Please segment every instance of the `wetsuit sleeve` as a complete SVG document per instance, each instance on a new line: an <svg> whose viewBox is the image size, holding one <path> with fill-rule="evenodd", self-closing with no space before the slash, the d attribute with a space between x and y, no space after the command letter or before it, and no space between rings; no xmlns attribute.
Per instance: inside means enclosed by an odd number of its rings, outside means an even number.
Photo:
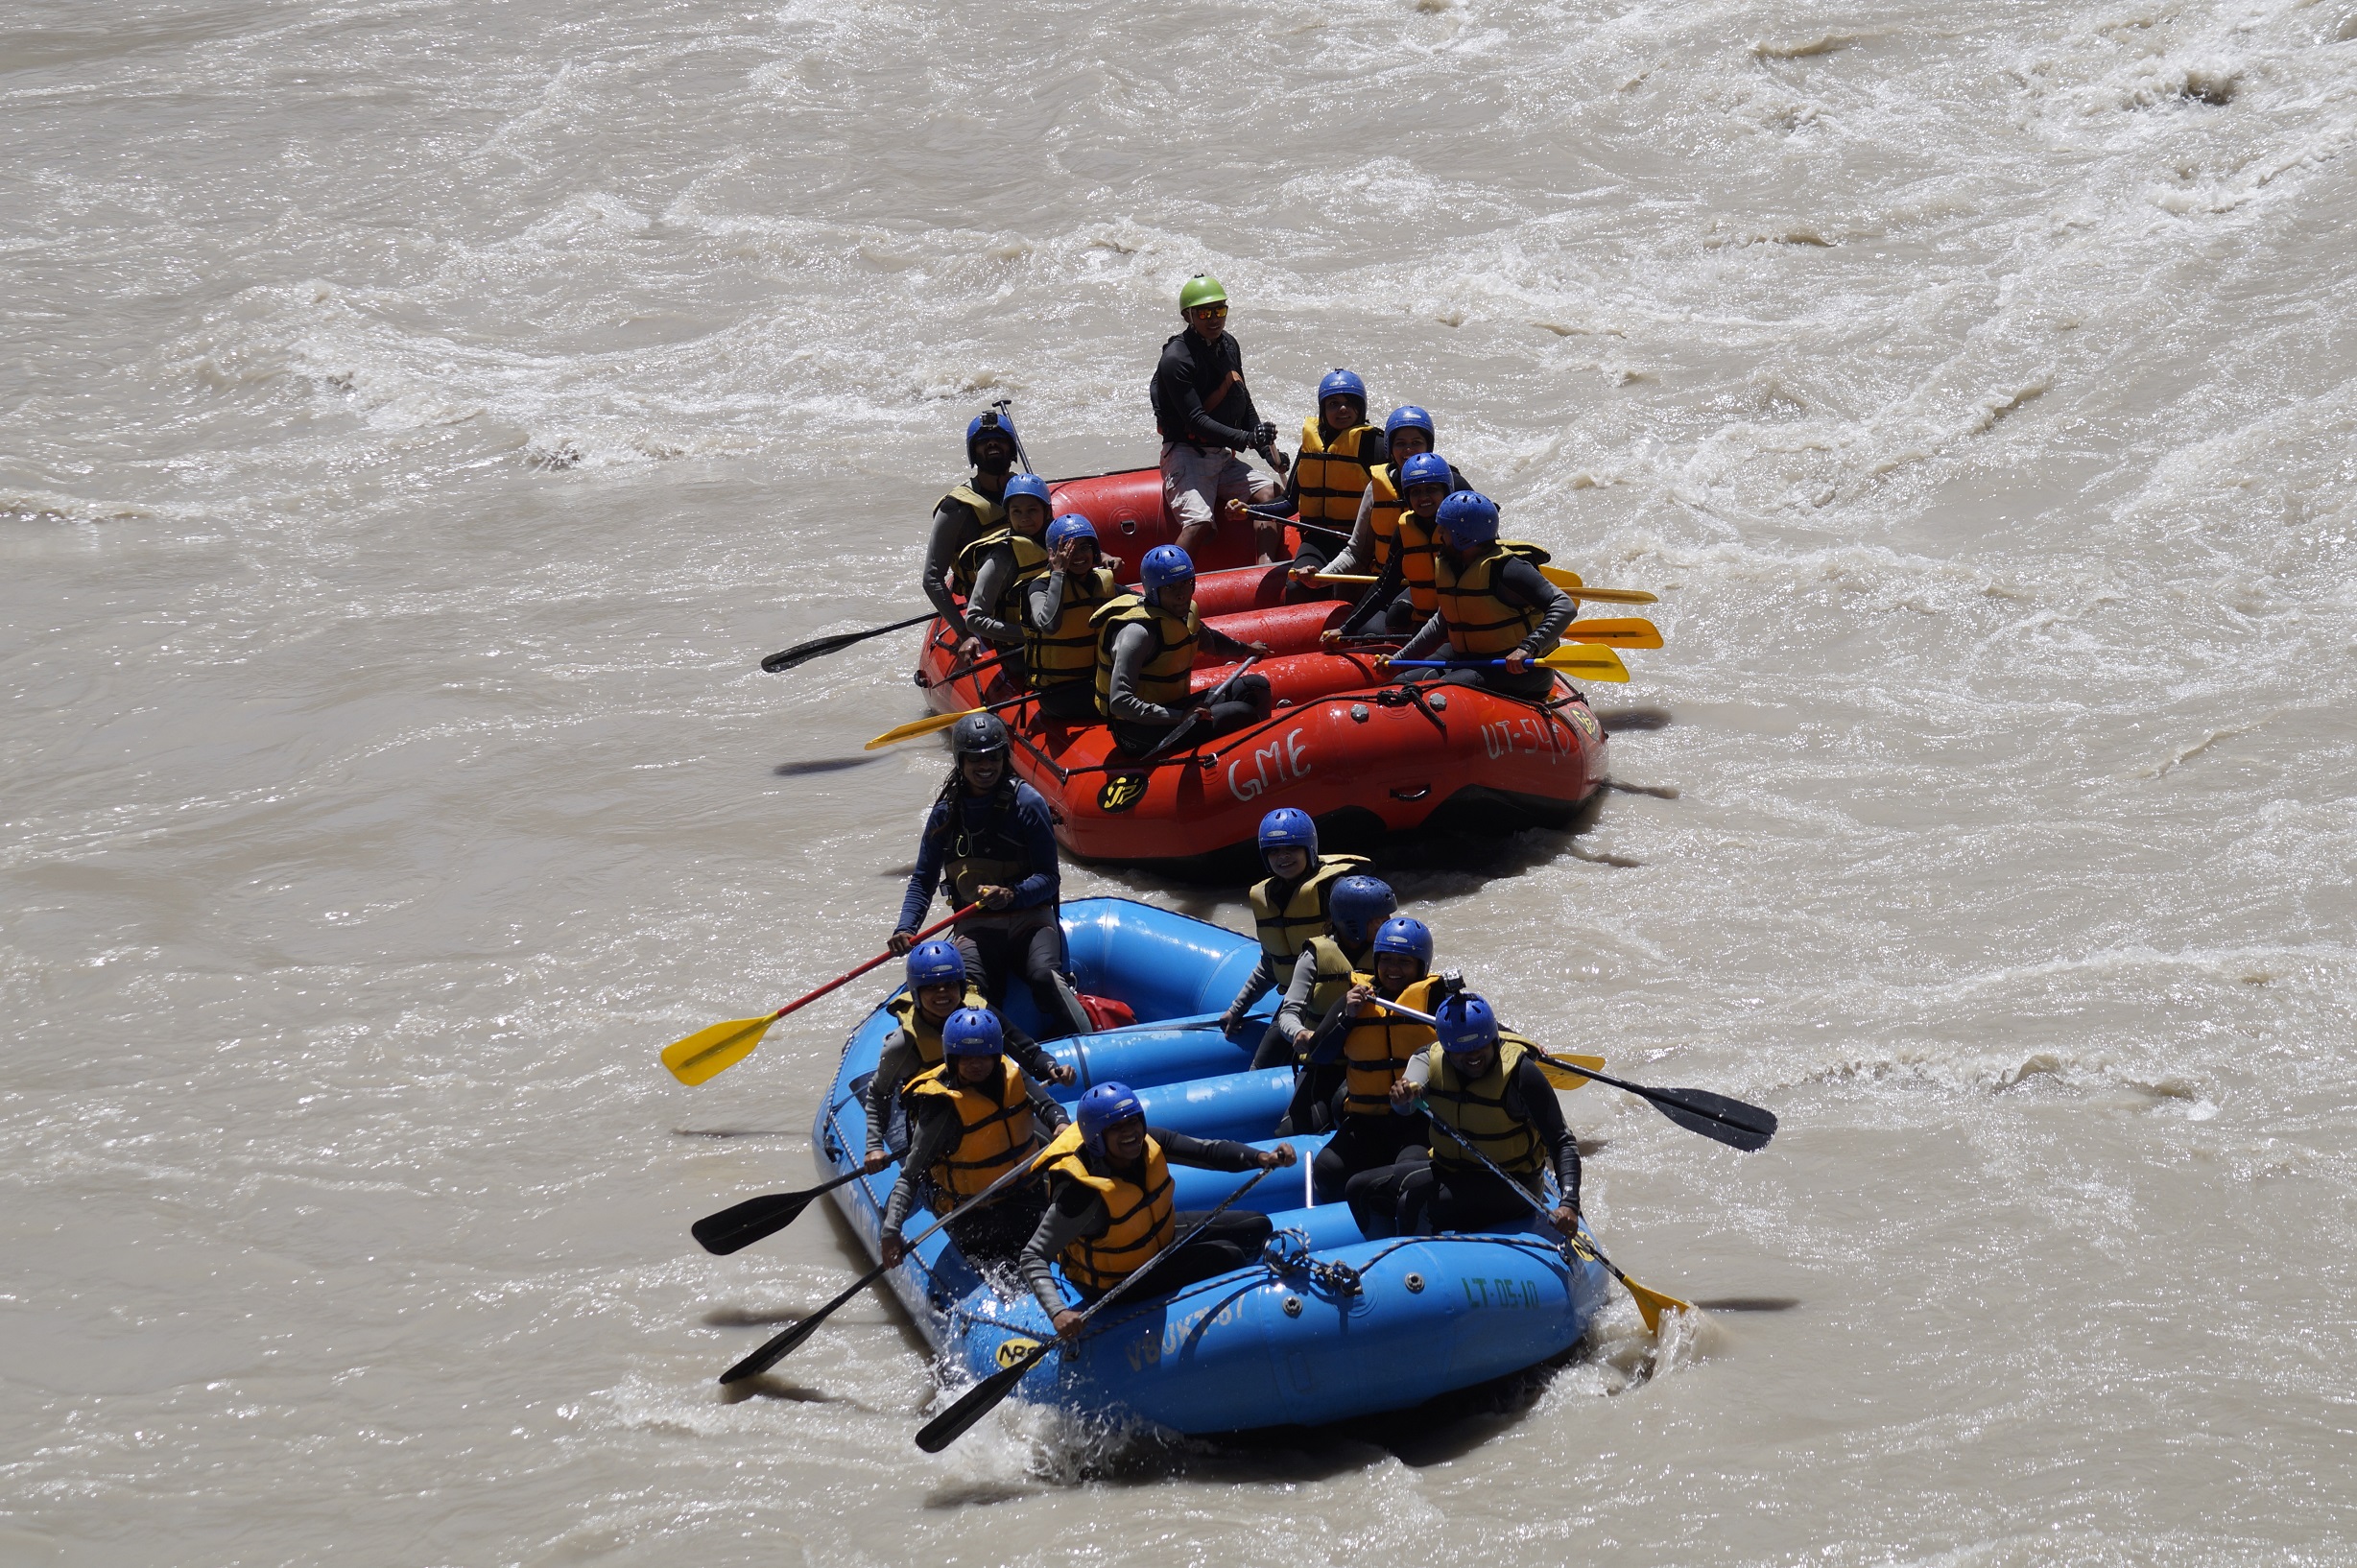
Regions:
<svg viewBox="0 0 2357 1568"><path fill-rule="evenodd" d="M1051 1198L1042 1219L1020 1254L1018 1267L1023 1279L1049 1317L1067 1307L1054 1277L1052 1265L1076 1241L1103 1234L1109 1224L1109 1216L1098 1192L1069 1178L1051 1181Z"/></svg>
<svg viewBox="0 0 2357 1568"><path fill-rule="evenodd" d="M917 862L908 882L903 904L895 930L913 932L920 929L940 882L946 833L942 831L944 813L949 809L946 803L937 801L928 817L920 841Z"/></svg>
<svg viewBox="0 0 2357 1568"><path fill-rule="evenodd" d="M1371 481L1363 490L1355 521L1347 542L1320 569L1324 572L1342 574L1356 573L1361 570L1361 563L1371 557L1373 540L1371 516L1373 501Z"/></svg>
<svg viewBox="0 0 2357 1568"><path fill-rule="evenodd" d="M1432 657L1444 645L1446 638L1445 617L1435 613L1422 625L1393 657L1397 659L1420 659Z"/></svg>
<svg viewBox="0 0 2357 1568"><path fill-rule="evenodd" d="M1276 1026L1288 1040L1296 1032L1316 1027L1308 1017L1306 1010L1317 978L1317 962L1315 954L1305 947L1294 966L1284 997L1276 1015Z"/></svg>
<svg viewBox="0 0 2357 1568"><path fill-rule="evenodd" d="M1059 895L1059 870L1058 853L1050 814L1044 799L1026 785L1018 790L1014 811L1016 833L1032 865L1037 868L1014 887L1011 909L1028 909L1057 902Z"/></svg>
<svg viewBox="0 0 2357 1568"><path fill-rule="evenodd" d="M1059 618L1066 582L1063 572L1054 568L1026 585L1023 594L1023 616L1030 629L1044 634L1054 630Z"/></svg>
<svg viewBox="0 0 2357 1568"><path fill-rule="evenodd" d="M1128 723L1145 725L1170 726L1178 723L1179 716L1165 707L1140 700L1134 693L1136 674L1151 653L1153 635L1141 625L1123 626L1115 636L1107 703L1113 717Z"/></svg>
<svg viewBox="0 0 2357 1568"><path fill-rule="evenodd" d="M1518 646L1518 651L1535 657L1553 650L1577 614L1577 604L1545 578L1535 564L1517 558L1509 560L1500 567L1496 580L1499 598L1543 609L1546 615L1541 625Z"/></svg>
<svg viewBox="0 0 2357 1568"><path fill-rule="evenodd" d="M956 1112L947 1100L934 1095L922 1095L913 1122L910 1149L902 1163L900 1175L889 1198L882 1227L884 1234L898 1233L914 1202L915 1185L918 1173L929 1171L950 1151L960 1129Z"/></svg>
<svg viewBox="0 0 2357 1568"><path fill-rule="evenodd" d="M1062 1106L1037 1082L1027 1082L1026 1087L1036 1121L1041 1125L1047 1136L1052 1137L1065 1127L1069 1119Z"/></svg>
<svg viewBox="0 0 2357 1568"><path fill-rule="evenodd" d="M1395 1103L1392 1107L1394 1114L1413 1115L1420 1113L1420 1108L1414 1104L1415 1099L1419 1098L1431 1080L1432 1067L1427 1052L1418 1052L1406 1065L1401 1075L1403 1080L1411 1085L1414 1092L1409 1105L1404 1109Z"/></svg>
<svg viewBox="0 0 2357 1568"><path fill-rule="evenodd" d="M1367 592L1339 630L1345 635L1355 634L1370 620L1388 608L1404 582L1404 562L1399 553L1394 552ZM1373 549L1370 526L1367 541L1369 553ZM1358 549L1359 535L1354 532L1352 549ZM1342 568L1330 563L1327 570L1336 572Z"/></svg>
<svg viewBox="0 0 2357 1568"><path fill-rule="evenodd" d="M1169 1164L1219 1171L1240 1172L1259 1168L1260 1152L1245 1144L1228 1140L1205 1140L1162 1128L1149 1127L1149 1134L1162 1149L1165 1159Z"/></svg>
<svg viewBox="0 0 2357 1568"><path fill-rule="evenodd" d="M980 521L970 506L953 499L943 499L933 517L920 584L929 601L958 635L967 635L967 627L946 579L960 552L974 539Z"/></svg>
<svg viewBox="0 0 2357 1568"><path fill-rule="evenodd" d="M1319 1064L1327 1064L1340 1058L1343 1044L1348 1033L1350 1021L1361 1014L1345 1003L1338 1003L1316 1027L1313 1038L1302 1051L1306 1060Z"/></svg>
<svg viewBox="0 0 2357 1568"><path fill-rule="evenodd" d="M866 1152L872 1154L886 1150L885 1138L892 1099L915 1073L917 1057L904 1031L896 1030L882 1043L877 1066L869 1081L865 1101L867 1123Z"/></svg>
<svg viewBox="0 0 2357 1568"><path fill-rule="evenodd" d="M1536 1063L1527 1057L1518 1064L1511 1089L1521 1105L1509 1105L1509 1111L1518 1111L1531 1123L1549 1151L1557 1181L1563 1195L1563 1201L1577 1209L1581 1191L1581 1163L1575 1137L1569 1130L1557 1094Z"/></svg>
<svg viewBox="0 0 2357 1568"><path fill-rule="evenodd" d="M1005 1027L1004 1052L1028 1078L1043 1082L1048 1081L1058 1062L1035 1040L1008 1023Z"/></svg>
<svg viewBox="0 0 2357 1568"><path fill-rule="evenodd" d="M999 647L1018 647L1022 640L1020 628L1010 620L999 619L997 612L1016 571L1012 550L1003 546L988 551L976 571L974 587L966 607L966 625L971 631Z"/></svg>
<svg viewBox="0 0 2357 1568"><path fill-rule="evenodd" d="M1239 1018L1275 985L1270 958L1264 951L1259 962L1226 1010L1227 1015Z"/></svg>
<svg viewBox="0 0 2357 1568"><path fill-rule="evenodd" d="M1199 650L1246 657L1251 656L1253 651L1247 645L1206 624L1201 627L1198 633L1197 646Z"/></svg>
<svg viewBox="0 0 2357 1568"><path fill-rule="evenodd" d="M1202 394L1194 383L1194 363L1184 334L1180 334L1165 348L1155 373L1159 386L1158 401L1165 422L1165 433L1184 432L1178 439L1242 450L1252 444L1250 432L1223 422L1204 409ZM1240 384L1222 404L1223 414L1252 413L1248 392ZM1223 361L1220 375L1229 368Z"/></svg>

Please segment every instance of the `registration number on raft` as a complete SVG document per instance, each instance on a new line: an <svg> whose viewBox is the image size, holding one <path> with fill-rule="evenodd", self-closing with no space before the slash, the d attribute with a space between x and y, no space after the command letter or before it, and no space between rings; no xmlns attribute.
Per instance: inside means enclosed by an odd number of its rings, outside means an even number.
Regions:
<svg viewBox="0 0 2357 1568"><path fill-rule="evenodd" d="M1467 1276L1461 1279L1468 1305L1477 1308L1500 1308L1535 1310L1540 1306L1540 1290L1537 1282L1509 1276L1485 1279Z"/></svg>
<svg viewBox="0 0 2357 1568"><path fill-rule="evenodd" d="M1141 1371L1159 1363L1165 1356L1176 1356L1187 1342L1201 1330L1223 1325L1239 1320L1242 1315L1241 1303L1231 1301L1214 1313L1190 1315L1167 1325L1158 1340L1151 1335L1141 1337L1125 1346L1125 1355L1131 1371Z"/></svg>
<svg viewBox="0 0 2357 1568"><path fill-rule="evenodd" d="M1520 752L1546 756L1551 762L1575 755L1578 749L1566 731L1559 734L1557 723L1526 718L1488 723L1481 726L1488 756L1492 760Z"/></svg>

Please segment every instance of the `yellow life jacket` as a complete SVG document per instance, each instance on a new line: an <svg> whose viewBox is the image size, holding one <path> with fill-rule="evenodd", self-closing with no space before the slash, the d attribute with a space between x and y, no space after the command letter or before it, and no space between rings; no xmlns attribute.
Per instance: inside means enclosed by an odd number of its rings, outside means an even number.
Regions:
<svg viewBox="0 0 2357 1568"><path fill-rule="evenodd" d="M1111 570L1100 567L1086 574L1066 577L1056 627L1040 633L1025 623L1024 645L1031 682L1036 691L1089 678L1094 669L1099 636L1091 622L1096 612L1122 593Z"/></svg>
<svg viewBox="0 0 2357 1568"><path fill-rule="evenodd" d="M1362 1015L1353 1018L1344 1038L1341 1054L1345 1072L1345 1115L1392 1115L1389 1090L1408 1062L1437 1039L1432 1026L1390 1012L1369 1002ZM1431 1012L1440 978L1429 975L1410 983L1394 1000L1418 1011ZM1374 977L1369 972L1354 973L1349 984L1374 986Z"/></svg>
<svg viewBox="0 0 2357 1568"><path fill-rule="evenodd" d="M914 993L905 991L887 1004L887 1010L898 1022L902 1032L915 1046L921 1061L927 1067L938 1066L945 1059L940 1024L935 1023L918 1007ZM989 1007L987 997L969 982L960 1006L981 1010Z"/></svg>
<svg viewBox="0 0 2357 1568"><path fill-rule="evenodd" d="M1282 975L1311 938L1326 934L1331 929L1327 906L1333 883L1366 866L1366 857L1337 854L1321 857L1280 910L1272 901L1276 879L1273 876L1250 887L1248 895L1263 952L1272 962L1272 972Z"/></svg>
<svg viewBox="0 0 2357 1568"><path fill-rule="evenodd" d="M1038 1164L1052 1176L1071 1179L1097 1191L1105 1203L1109 1223L1102 1236L1075 1240L1059 1259L1067 1278L1083 1291L1094 1295L1108 1290L1141 1267L1171 1243L1175 1233L1173 1189L1162 1149L1150 1135L1145 1142L1143 1185L1116 1174L1099 1175L1086 1164L1081 1129L1076 1122L1067 1124L1042 1153Z"/></svg>
<svg viewBox="0 0 2357 1568"><path fill-rule="evenodd" d="M1315 961L1315 978L1305 1007L1313 1030L1341 1003L1353 982L1358 966L1343 950L1335 938L1326 934L1308 939L1302 950Z"/></svg>
<svg viewBox="0 0 2357 1568"><path fill-rule="evenodd" d="M1313 416L1304 422L1295 464L1298 483L1299 515L1304 522L1322 522L1347 529L1354 523L1369 472L1364 454L1384 441L1380 428L1365 422L1338 434L1329 444L1322 437L1319 417Z"/></svg>
<svg viewBox="0 0 2357 1568"><path fill-rule="evenodd" d="M1099 713L1109 715L1114 644L1123 627L1143 624L1155 639L1156 648L1137 671L1133 691L1141 701L1165 707L1184 707L1190 696L1196 641L1201 629L1201 618L1192 601L1183 622L1135 593L1122 595L1099 608L1090 618L1098 632L1096 684Z"/></svg>
<svg viewBox="0 0 2357 1568"><path fill-rule="evenodd" d="M1369 471L1369 484L1373 492L1369 508L1369 520L1375 542L1374 569L1380 574L1391 558L1397 519L1407 506L1397 486L1393 464L1378 464Z"/></svg>
<svg viewBox="0 0 2357 1568"><path fill-rule="evenodd" d="M975 511L978 521L978 532L987 533L1004 523L1004 502L988 500L968 480L953 487L943 500L956 500L965 504Z"/></svg>
<svg viewBox="0 0 2357 1568"><path fill-rule="evenodd" d="M1431 557L1436 576L1438 609L1443 618L1452 651L1459 657L1496 658L1512 652L1543 624L1544 607L1516 606L1499 597L1495 591L1496 574L1506 560L1518 558L1536 565L1549 558L1543 548L1517 541L1493 541L1479 548L1462 566L1451 561L1445 553L1436 550Z"/></svg>
<svg viewBox="0 0 2357 1568"><path fill-rule="evenodd" d="M1035 538L1014 533L1009 525L986 531L955 558L947 579L962 598L969 596L986 556L997 545L1011 545L1017 570L1008 591L1012 592L1046 571L1048 557L1043 545ZM1013 620L1013 616L996 615L995 606L975 606L997 619Z"/></svg>
<svg viewBox="0 0 2357 1568"><path fill-rule="evenodd" d="M1510 1174L1535 1174L1542 1167L1543 1146L1533 1124L1512 1115L1505 1105L1505 1092L1517 1062L1536 1049L1525 1038L1503 1031L1488 1072L1477 1080L1464 1080L1437 1043L1426 1052L1432 1073L1424 1094L1432 1113L1431 1155L1437 1166L1478 1169L1478 1162L1464 1152L1468 1146Z"/></svg>
<svg viewBox="0 0 2357 1568"><path fill-rule="evenodd" d="M946 1098L962 1123L961 1138L928 1173L937 1196L938 1212L978 1195L1032 1152L1035 1129L1031 1099L1020 1070L1002 1058L1001 1081L978 1088L960 1081L947 1060L914 1079L907 1089L912 1115L926 1097Z"/></svg>

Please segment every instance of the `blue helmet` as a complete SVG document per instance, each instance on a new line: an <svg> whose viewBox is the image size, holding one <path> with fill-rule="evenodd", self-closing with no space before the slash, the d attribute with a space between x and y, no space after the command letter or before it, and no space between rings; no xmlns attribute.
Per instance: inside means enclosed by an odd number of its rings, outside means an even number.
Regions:
<svg viewBox="0 0 2357 1568"><path fill-rule="evenodd" d="M1499 511L1496 504L1477 491L1465 490L1453 493L1441 502L1437 514L1437 524L1455 547L1461 550L1494 541L1499 534Z"/></svg>
<svg viewBox="0 0 2357 1568"><path fill-rule="evenodd" d="M1296 847L1306 851L1312 866L1318 861L1318 835L1314 820L1303 810L1294 807L1280 807L1264 816L1258 829L1257 843L1264 866L1272 848Z"/></svg>
<svg viewBox="0 0 2357 1568"><path fill-rule="evenodd" d="M1103 1152L1103 1134L1110 1126L1134 1118L1143 1120L1143 1107L1135 1093L1124 1083L1109 1081L1092 1087L1082 1096L1076 1108L1076 1121L1084 1142L1093 1150Z"/></svg>
<svg viewBox="0 0 2357 1568"><path fill-rule="evenodd" d="M1003 492L1002 505L1019 496L1027 496L1036 499L1044 507L1053 508L1047 482L1035 474L1026 473L1012 476L1008 480Z"/></svg>
<svg viewBox="0 0 2357 1568"><path fill-rule="evenodd" d="M963 983L967 977L961 951L951 942L934 939L918 943L906 954L906 979L911 990L944 983Z"/></svg>
<svg viewBox="0 0 2357 1568"><path fill-rule="evenodd" d="M1356 373L1338 367L1329 372L1319 384L1317 395L1321 408L1326 398L1339 394L1351 396L1359 402L1363 415L1367 401L1367 392L1364 381Z"/></svg>
<svg viewBox="0 0 2357 1568"><path fill-rule="evenodd" d="M1052 552L1059 548L1069 538L1084 537L1093 543L1100 543L1092 522L1086 515L1075 512L1059 516L1051 521L1045 535L1045 547Z"/></svg>
<svg viewBox="0 0 2357 1568"><path fill-rule="evenodd" d="M1376 933L1372 945L1373 952L1378 955L1389 953L1414 957L1425 970L1429 970L1434 951L1434 940L1429 928L1421 921L1413 917L1395 915L1384 921Z"/></svg>
<svg viewBox="0 0 2357 1568"><path fill-rule="evenodd" d="M951 1057L995 1057L1004 1051L1004 1035L1002 1026L995 1012L988 1009L961 1008L946 1020L941 1031L942 1047L945 1055Z"/></svg>
<svg viewBox="0 0 2357 1568"><path fill-rule="evenodd" d="M1454 472L1447 461L1436 453L1428 452L1410 456L1397 469L1398 484L1402 492L1418 484L1440 484L1446 487L1454 483Z"/></svg>
<svg viewBox="0 0 2357 1568"><path fill-rule="evenodd" d="M1496 1044L1501 1033L1491 1006L1476 993L1462 991L1444 998L1435 1010L1436 1033L1444 1052L1453 1055L1475 1055Z"/></svg>
<svg viewBox="0 0 2357 1568"><path fill-rule="evenodd" d="M979 440L987 435L1003 436L1009 443L1012 451L1019 446L1019 440L1010 418L994 411L977 416L970 421L966 430L965 443L968 463L976 462L976 448Z"/></svg>
<svg viewBox="0 0 2357 1568"><path fill-rule="evenodd" d="M1353 948L1366 943L1377 924L1392 915L1397 908L1395 895L1388 884L1372 876L1356 874L1341 878L1333 885L1328 901L1328 917L1337 934Z"/></svg>
<svg viewBox="0 0 2357 1568"><path fill-rule="evenodd" d="M1425 409L1413 405L1404 405L1393 410L1386 419L1385 430L1387 439L1403 429L1410 428L1421 430L1430 441L1437 444L1437 432L1433 418Z"/></svg>
<svg viewBox="0 0 2357 1568"><path fill-rule="evenodd" d="M1140 564L1141 586L1151 595L1175 582L1192 581L1196 575L1194 563L1186 551L1176 544L1155 546L1145 553Z"/></svg>

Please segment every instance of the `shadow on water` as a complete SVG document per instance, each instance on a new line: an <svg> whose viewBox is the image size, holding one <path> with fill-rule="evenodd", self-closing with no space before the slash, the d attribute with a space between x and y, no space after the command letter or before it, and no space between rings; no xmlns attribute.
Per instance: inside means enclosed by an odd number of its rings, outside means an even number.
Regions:
<svg viewBox="0 0 2357 1568"><path fill-rule="evenodd" d="M776 765L771 770L776 777L798 777L837 772L864 766L881 759L874 755L862 755L784 762Z"/></svg>
<svg viewBox="0 0 2357 1568"><path fill-rule="evenodd" d="M1668 726L1673 721L1672 715L1665 709L1647 707L1636 707L1628 709L1596 710L1596 717L1607 735L1637 731L1657 730Z"/></svg>
<svg viewBox="0 0 2357 1568"><path fill-rule="evenodd" d="M763 1375L722 1387L721 1403L733 1405L756 1398L802 1404L841 1405L872 1412L873 1408L849 1397L785 1382L771 1374Z"/></svg>
<svg viewBox="0 0 2357 1568"><path fill-rule="evenodd" d="M1802 1304L1799 1298L1787 1296L1729 1296L1698 1300L1694 1305L1705 1311L1749 1313L1774 1313L1791 1310Z"/></svg>

